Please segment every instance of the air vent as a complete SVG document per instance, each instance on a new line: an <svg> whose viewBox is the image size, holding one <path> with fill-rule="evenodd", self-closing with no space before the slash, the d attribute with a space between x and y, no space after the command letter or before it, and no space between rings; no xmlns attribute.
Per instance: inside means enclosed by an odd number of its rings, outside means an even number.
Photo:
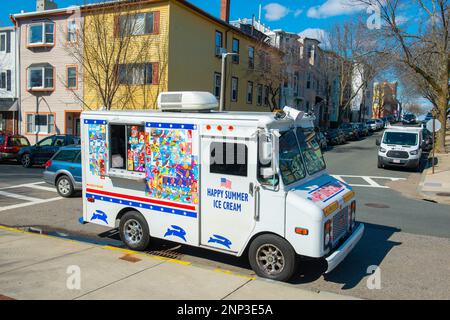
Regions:
<svg viewBox="0 0 450 320"><path fill-rule="evenodd" d="M165 92L160 94L158 98L158 107L163 111L209 111L218 108L218 102L215 96L208 92L192 92L189 91L185 92Z"/></svg>

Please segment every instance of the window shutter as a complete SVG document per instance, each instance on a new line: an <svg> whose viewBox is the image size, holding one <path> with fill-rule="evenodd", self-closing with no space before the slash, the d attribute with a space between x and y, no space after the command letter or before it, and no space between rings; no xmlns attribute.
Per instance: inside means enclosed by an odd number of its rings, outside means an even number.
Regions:
<svg viewBox="0 0 450 320"><path fill-rule="evenodd" d="M11 78L11 70L7 70L6 73L7 73L6 82L6 87L7 91L11 91L12 87Z"/></svg>
<svg viewBox="0 0 450 320"><path fill-rule="evenodd" d="M11 32L7 32L6 35L6 53L10 53L11 51Z"/></svg>
<svg viewBox="0 0 450 320"><path fill-rule="evenodd" d="M120 16L118 15L114 17L114 37L119 37L120 33Z"/></svg>
<svg viewBox="0 0 450 320"><path fill-rule="evenodd" d="M159 63L153 63L152 70L152 84L159 84Z"/></svg>
<svg viewBox="0 0 450 320"><path fill-rule="evenodd" d="M160 13L159 11L155 11L154 13L153 11L153 34L159 34L160 32Z"/></svg>

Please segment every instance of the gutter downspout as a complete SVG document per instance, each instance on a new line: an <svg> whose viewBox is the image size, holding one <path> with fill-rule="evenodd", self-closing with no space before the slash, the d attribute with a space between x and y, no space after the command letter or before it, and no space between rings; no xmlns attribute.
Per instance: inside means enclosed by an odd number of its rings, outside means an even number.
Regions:
<svg viewBox="0 0 450 320"><path fill-rule="evenodd" d="M21 104L22 100L21 87L21 66L20 53L21 33L20 27L18 22L13 15L10 15L10 18L14 25L15 37L15 49L14 47L15 53L15 87L17 99L17 104L18 108L17 113L17 130L18 134L22 134L22 111Z"/></svg>

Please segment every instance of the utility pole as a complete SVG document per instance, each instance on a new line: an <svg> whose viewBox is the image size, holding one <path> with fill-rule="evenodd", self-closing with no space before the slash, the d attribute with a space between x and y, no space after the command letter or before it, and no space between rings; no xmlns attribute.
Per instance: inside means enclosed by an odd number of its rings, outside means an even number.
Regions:
<svg viewBox="0 0 450 320"><path fill-rule="evenodd" d="M221 78L220 98L220 103L219 110L220 112L224 111L224 106L225 102L224 97L225 99L225 87L226 75L225 77L226 71L226 58L229 56L235 56L239 55L236 53L232 53L222 52L222 59Z"/></svg>

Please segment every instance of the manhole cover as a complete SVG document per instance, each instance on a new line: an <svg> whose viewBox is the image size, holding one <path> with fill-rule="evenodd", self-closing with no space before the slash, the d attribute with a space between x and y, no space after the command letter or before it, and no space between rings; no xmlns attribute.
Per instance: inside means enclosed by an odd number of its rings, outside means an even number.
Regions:
<svg viewBox="0 0 450 320"><path fill-rule="evenodd" d="M364 205L371 208L384 209L391 208L388 205L379 203L367 203Z"/></svg>
<svg viewBox="0 0 450 320"><path fill-rule="evenodd" d="M450 197L450 193L437 193L438 196L446 197Z"/></svg>

